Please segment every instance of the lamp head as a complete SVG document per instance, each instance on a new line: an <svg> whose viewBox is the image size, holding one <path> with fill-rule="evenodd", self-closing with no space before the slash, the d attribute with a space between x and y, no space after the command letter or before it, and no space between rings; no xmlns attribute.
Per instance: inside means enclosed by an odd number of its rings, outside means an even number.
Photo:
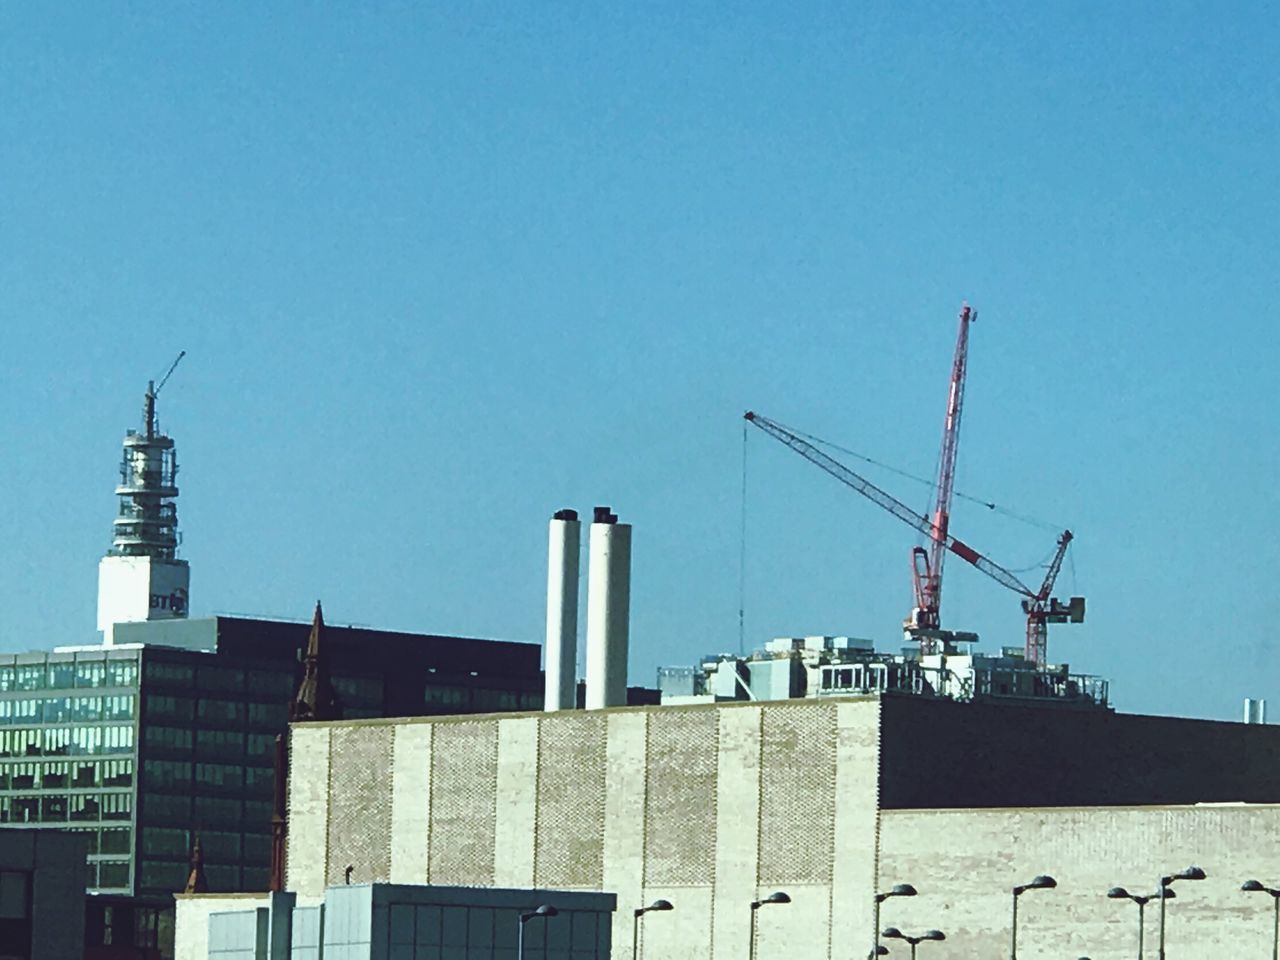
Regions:
<svg viewBox="0 0 1280 960"><path fill-rule="evenodd" d="M906 939L899 929L895 927L887 927L882 930L881 935L883 938L894 939Z"/></svg>
<svg viewBox="0 0 1280 960"><path fill-rule="evenodd" d="M557 916L558 912L557 908L549 904L541 904L532 911L520 915L520 923L525 923L530 920L536 918L548 918Z"/></svg>
<svg viewBox="0 0 1280 960"><path fill-rule="evenodd" d="M902 883L894 886L889 892L888 896L895 896L912 897L917 896L917 890L910 883Z"/></svg>
<svg viewBox="0 0 1280 960"><path fill-rule="evenodd" d="M941 931L936 929L931 929L921 936L921 940L938 941L944 941L946 938L945 934Z"/></svg>
<svg viewBox="0 0 1280 960"><path fill-rule="evenodd" d="M1128 899L1132 897L1124 887L1117 886L1112 888L1107 891L1107 897L1114 899Z"/></svg>
<svg viewBox="0 0 1280 960"><path fill-rule="evenodd" d="M1241 891L1252 892L1262 892L1267 889L1260 882L1255 879L1249 879L1241 887Z"/></svg>
<svg viewBox="0 0 1280 960"><path fill-rule="evenodd" d="M791 902L791 899L787 893L780 891L776 891L765 898L762 902L764 904L787 904Z"/></svg>
<svg viewBox="0 0 1280 960"><path fill-rule="evenodd" d="M1197 866L1193 865L1174 875L1174 879L1193 880L1202 880L1206 879L1206 875L1203 869Z"/></svg>
<svg viewBox="0 0 1280 960"><path fill-rule="evenodd" d="M1037 875L1028 886L1029 889L1049 889L1056 888L1057 884L1053 877L1046 875Z"/></svg>
<svg viewBox="0 0 1280 960"><path fill-rule="evenodd" d="M670 911L674 909L673 905L670 901L663 899L657 899L645 909L652 911Z"/></svg>

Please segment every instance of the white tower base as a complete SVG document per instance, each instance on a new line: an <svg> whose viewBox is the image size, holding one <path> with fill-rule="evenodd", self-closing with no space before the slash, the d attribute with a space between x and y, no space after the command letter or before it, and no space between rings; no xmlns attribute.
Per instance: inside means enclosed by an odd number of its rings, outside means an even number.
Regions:
<svg viewBox="0 0 1280 960"><path fill-rule="evenodd" d="M106 556L99 563L98 628L104 635L104 645L113 645L113 627L116 623L181 618L188 616L189 566L185 560L165 560L142 556Z"/></svg>

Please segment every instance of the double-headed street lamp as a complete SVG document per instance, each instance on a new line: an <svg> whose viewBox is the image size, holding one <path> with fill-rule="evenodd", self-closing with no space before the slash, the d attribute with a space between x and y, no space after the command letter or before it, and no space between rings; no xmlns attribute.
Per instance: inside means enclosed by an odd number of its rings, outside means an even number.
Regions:
<svg viewBox="0 0 1280 960"><path fill-rule="evenodd" d="M912 897L917 896L917 890L910 883L899 883L886 892L876 894L874 902L874 942L870 955L871 960L883 954L880 942L880 906L886 900L892 897Z"/></svg>
<svg viewBox="0 0 1280 960"><path fill-rule="evenodd" d="M1016 886L1012 888L1011 958L1011 960L1017 960L1017 935L1018 901L1019 897L1028 890L1045 889L1053 889L1058 885L1053 877L1046 875L1038 875L1030 883Z"/></svg>
<svg viewBox="0 0 1280 960"><path fill-rule="evenodd" d="M1205 872L1199 867L1193 865L1176 874L1161 877L1159 883L1160 914L1159 935L1159 960L1165 960L1165 902L1171 892L1168 887L1177 880L1204 880L1206 876Z"/></svg>
<svg viewBox="0 0 1280 960"><path fill-rule="evenodd" d="M632 959L636 960L638 953L639 931L640 918L646 913L655 912L670 911L674 909L673 904L665 899L657 899L647 907L635 908L633 912L633 944Z"/></svg>
<svg viewBox="0 0 1280 960"><path fill-rule="evenodd" d="M517 960L523 960L524 925L531 920L538 918L549 918L557 916L558 910L551 904L542 904L531 911L520 914L519 919L517 954Z"/></svg>
<svg viewBox="0 0 1280 960"><path fill-rule="evenodd" d="M946 939L945 935L942 931L935 929L930 930L919 936L913 936L905 935L895 927L888 927L883 930L880 935L888 939L902 939L909 943L911 950L911 959L915 960L917 945L925 941L942 941Z"/></svg>
<svg viewBox="0 0 1280 960"><path fill-rule="evenodd" d="M752 901L750 906L751 914L749 949L749 960L755 960L756 952L756 914L759 908L765 905L776 904L789 904L792 900L786 892L778 891L761 900Z"/></svg>
<svg viewBox="0 0 1280 960"><path fill-rule="evenodd" d="M1280 890L1268 888L1255 879L1249 879L1242 885L1241 890L1247 892L1264 892L1272 896L1274 907L1273 960L1280 958Z"/></svg>
<svg viewBox="0 0 1280 960"><path fill-rule="evenodd" d="M1107 893L1108 897L1114 899L1130 899L1139 906L1138 935L1138 960L1142 960L1144 945L1144 910L1147 903L1162 896L1166 898L1173 898L1177 895L1174 890L1165 886L1155 894L1148 896L1141 896L1132 894L1122 887L1113 887Z"/></svg>

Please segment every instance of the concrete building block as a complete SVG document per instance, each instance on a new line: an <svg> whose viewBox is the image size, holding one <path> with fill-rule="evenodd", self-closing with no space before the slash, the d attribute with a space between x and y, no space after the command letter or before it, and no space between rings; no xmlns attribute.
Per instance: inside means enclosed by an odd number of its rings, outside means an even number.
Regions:
<svg viewBox="0 0 1280 960"><path fill-rule="evenodd" d="M361 772L359 777L343 779L340 789L330 789L329 802L327 883L333 885L347 882L347 869L351 868L350 883L386 882L390 877L392 838L392 742L393 728L387 725L371 726L337 726L332 729L330 751Z"/></svg>
<svg viewBox="0 0 1280 960"><path fill-rule="evenodd" d="M873 906L877 883L876 868L880 750L880 704L877 698L862 699L836 703L835 782L834 820L831 839L832 865L829 906L831 919L828 949L830 956L836 955L831 945L857 944L856 956L865 956L873 943ZM882 871L882 880L891 880Z"/></svg>
<svg viewBox="0 0 1280 960"><path fill-rule="evenodd" d="M1280 859L1280 808L1273 806L1195 806L1171 808L1083 808L951 811L886 811L882 821L882 870L889 867L906 880L921 876L920 897L888 901L883 919L907 929L938 927L947 934L949 951L961 957L1009 953L1012 887L1044 872L1058 880L1057 889L1028 891L1020 898L1018 956L1025 960L1087 955L1095 960L1125 960L1137 953L1137 905L1105 898L1106 890L1118 884L1139 895L1153 894L1161 874L1172 874L1194 863L1206 870L1207 880L1175 882L1176 897L1167 903L1166 940L1168 957L1266 956L1271 944L1272 902L1269 896L1240 892L1242 881L1255 877L1271 887L1278 883L1275 865ZM1159 906L1155 900L1146 907L1146 951L1153 957L1157 946Z"/></svg>
<svg viewBox="0 0 1280 960"><path fill-rule="evenodd" d="M613 917L612 941L614 950L620 956L629 955L632 945L632 910L642 901L645 893L645 795L647 760L647 725L651 715L646 711L608 713L606 732L606 759L608 774L603 827L602 889L616 894L621 908ZM562 715L556 713L543 722L557 722Z"/></svg>
<svg viewBox="0 0 1280 960"><path fill-rule="evenodd" d="M741 906L754 899L758 878L762 707L740 707L719 711L719 749L717 779L714 881L715 907L711 925L714 960L738 960L748 953L748 930L741 917Z"/></svg>
<svg viewBox="0 0 1280 960"><path fill-rule="evenodd" d="M433 723L413 723L398 725L395 729L392 753L391 883L429 883L430 778Z"/></svg>
<svg viewBox="0 0 1280 960"><path fill-rule="evenodd" d="M460 720L451 718L436 723L432 752L431 790L430 874L432 883L489 886L493 884L495 850L494 845L497 801L497 757L499 720Z"/></svg>
<svg viewBox="0 0 1280 960"><path fill-rule="evenodd" d="M603 874L606 792L608 715L594 711L576 711L545 719L541 725L537 753L537 776L536 883L538 887L600 889Z"/></svg>
<svg viewBox="0 0 1280 960"><path fill-rule="evenodd" d="M525 717L501 722L498 727L496 776L498 801L494 831L494 858L493 881L496 886L517 888L530 887L534 885L536 831L538 798L538 745L539 717Z"/></svg>
<svg viewBox="0 0 1280 960"><path fill-rule="evenodd" d="M323 893L328 872L328 842L331 727L319 725L295 725L290 729L288 815L289 831L287 837L288 849L300 853L286 858L287 888L294 892L318 895ZM358 778L350 767L342 765L336 774L343 783Z"/></svg>

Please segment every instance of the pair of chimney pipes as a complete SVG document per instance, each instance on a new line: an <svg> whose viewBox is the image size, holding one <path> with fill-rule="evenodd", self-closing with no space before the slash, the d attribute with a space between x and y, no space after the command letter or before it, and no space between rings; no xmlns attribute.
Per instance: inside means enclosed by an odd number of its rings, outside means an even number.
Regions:
<svg viewBox="0 0 1280 960"><path fill-rule="evenodd" d="M631 525L618 523L618 517L607 507L596 507L590 527L586 641L586 709L626 706L631 554ZM576 708L576 668L581 528L576 510L558 510L549 523L548 586L544 710L550 712Z"/></svg>

